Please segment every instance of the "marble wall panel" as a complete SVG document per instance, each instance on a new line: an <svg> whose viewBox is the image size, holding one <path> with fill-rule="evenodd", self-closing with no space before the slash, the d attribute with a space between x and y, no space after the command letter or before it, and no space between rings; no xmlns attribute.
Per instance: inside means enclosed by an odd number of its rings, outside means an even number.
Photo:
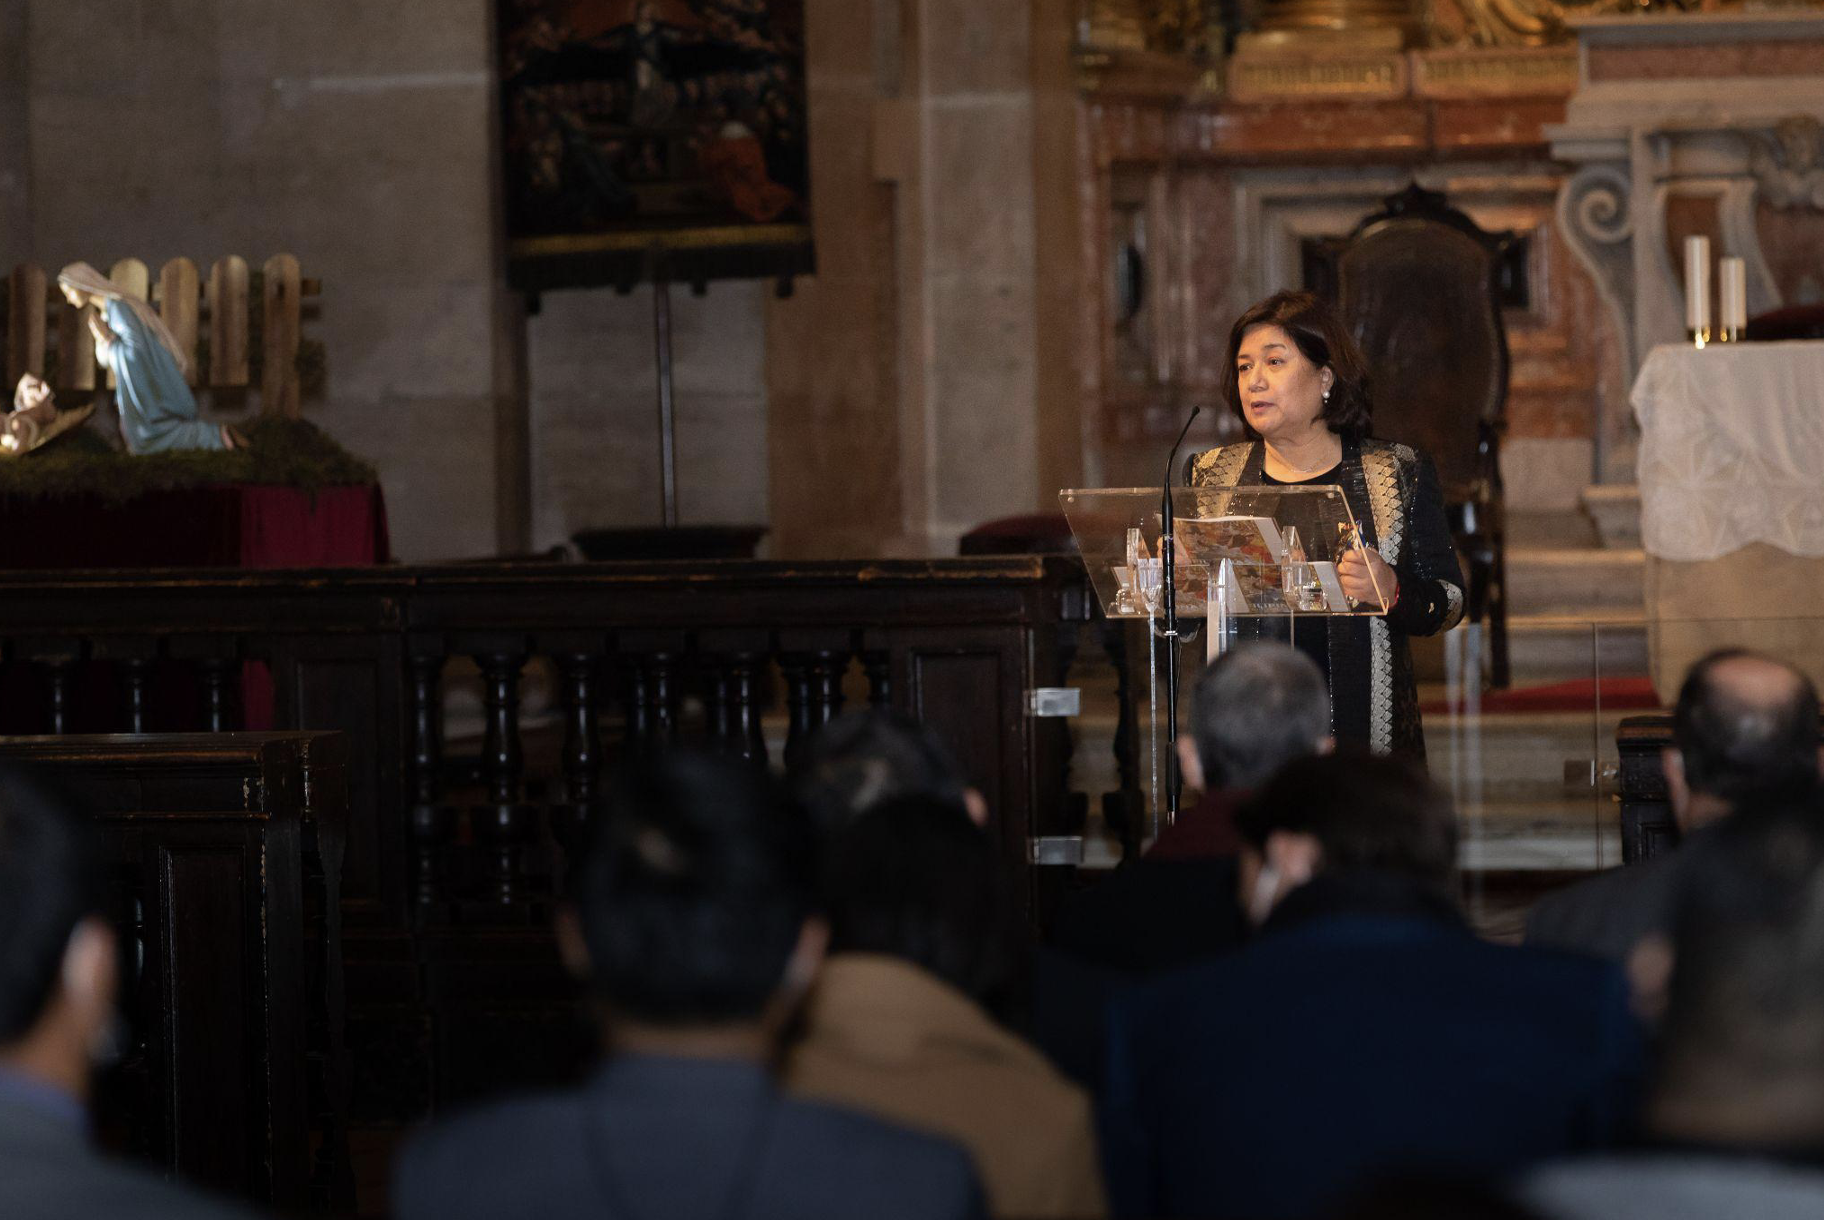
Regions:
<svg viewBox="0 0 1824 1220"><path fill-rule="evenodd" d="M1029 5L1006 6L972 0L925 0L921 16L925 34L925 89L932 96L1010 92L1024 95L1030 89L1032 36Z"/></svg>
<svg viewBox="0 0 1824 1220"><path fill-rule="evenodd" d="M933 108L926 116L927 146L923 173L928 177L930 266L935 273L991 273L1030 269L1033 255L1033 208L1031 174L1010 171L1030 164L1032 152L1031 99L1014 95L981 98Z"/></svg>

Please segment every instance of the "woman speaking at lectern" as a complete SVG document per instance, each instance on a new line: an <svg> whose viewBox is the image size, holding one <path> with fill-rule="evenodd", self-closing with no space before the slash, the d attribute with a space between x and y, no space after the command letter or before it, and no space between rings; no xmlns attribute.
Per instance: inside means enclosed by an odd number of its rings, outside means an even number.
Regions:
<svg viewBox="0 0 1824 1220"><path fill-rule="evenodd" d="M1461 572L1453 550L1439 484L1431 459L1408 446L1370 437L1371 406L1366 361L1333 312L1311 293L1277 292L1244 312L1232 327L1227 349L1233 374L1225 394L1249 439L1200 453L1189 463L1188 480L1192 486L1339 484L1357 525L1359 546L1339 557L1337 573L1346 595L1364 606L1378 605L1377 588L1390 606L1385 616L1335 616L1298 628L1293 642L1323 668L1331 691L1333 727L1339 745L1423 759L1424 746L1408 637L1440 633L1461 619L1464 601ZM1287 621L1265 617L1242 620L1241 632L1285 639Z"/></svg>

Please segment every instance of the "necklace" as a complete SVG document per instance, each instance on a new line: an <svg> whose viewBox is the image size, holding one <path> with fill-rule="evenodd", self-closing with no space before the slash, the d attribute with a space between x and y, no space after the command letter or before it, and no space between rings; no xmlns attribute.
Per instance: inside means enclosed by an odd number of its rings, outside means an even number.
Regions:
<svg viewBox="0 0 1824 1220"><path fill-rule="evenodd" d="M1341 459L1340 448L1337 457L1326 460L1309 467L1301 467L1287 460L1279 451L1268 446L1274 458L1280 463L1283 468L1296 474L1307 475L1315 474L1333 467Z"/></svg>

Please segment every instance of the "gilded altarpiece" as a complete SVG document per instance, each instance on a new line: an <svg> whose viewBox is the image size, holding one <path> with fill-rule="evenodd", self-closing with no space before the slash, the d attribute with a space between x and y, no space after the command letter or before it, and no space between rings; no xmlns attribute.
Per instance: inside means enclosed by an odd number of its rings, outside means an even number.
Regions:
<svg viewBox="0 0 1824 1220"><path fill-rule="evenodd" d="M1504 310L1513 362L1504 455L1511 507L1570 507L1594 476L1598 437L1619 444L1627 429L1625 364L1615 328L1589 275L1563 239L1556 207L1564 172L1551 158L1544 128L1561 121L1576 78L1575 49L1558 41L1568 5L1544 9L1546 0L1470 9L1486 0L1433 0L1418 13L1420 34L1381 48L1252 44L1235 23L1264 20L1261 9L1207 7L1202 53L1177 55L1178 72L1162 72L1160 45L1085 45L1080 56L1084 265L1102 291L1086 301L1082 328L1098 357L1083 370L1085 418L1095 420L1090 467L1109 483L1152 480L1159 456L1193 403L1220 409L1228 322L1248 303L1278 288L1301 286L1303 242L1343 234L1411 180L1442 192L1486 229L1512 229L1524 236L1523 294ZM1200 446L1224 439L1238 426L1219 409L1206 411L1192 440ZM1118 25L1104 13L1081 31L1146 28ZM1236 43L1241 47L1225 57L1208 48ZM1132 7L1097 1L1088 10Z"/></svg>

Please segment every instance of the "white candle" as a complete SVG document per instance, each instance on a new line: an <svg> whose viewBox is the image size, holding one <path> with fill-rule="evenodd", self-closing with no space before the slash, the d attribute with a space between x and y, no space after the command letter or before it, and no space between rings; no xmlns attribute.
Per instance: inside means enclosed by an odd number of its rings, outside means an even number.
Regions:
<svg viewBox="0 0 1824 1220"><path fill-rule="evenodd" d="M1741 338L1746 325L1745 262L1739 256L1720 259L1719 272L1719 304L1720 322L1724 333L1732 340Z"/></svg>
<svg viewBox="0 0 1824 1220"><path fill-rule="evenodd" d="M1710 325L1710 243L1706 236L1689 236L1685 243L1685 281L1687 312L1687 330L1700 339L1707 338Z"/></svg>

